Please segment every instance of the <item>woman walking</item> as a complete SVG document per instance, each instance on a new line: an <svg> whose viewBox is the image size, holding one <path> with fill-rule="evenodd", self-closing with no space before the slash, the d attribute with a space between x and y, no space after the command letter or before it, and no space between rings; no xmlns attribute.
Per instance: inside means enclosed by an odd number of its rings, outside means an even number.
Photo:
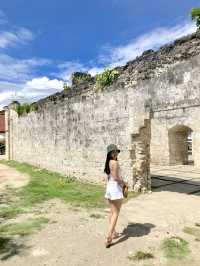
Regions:
<svg viewBox="0 0 200 266"><path fill-rule="evenodd" d="M115 229L119 214L123 199L123 187L125 183L122 178L120 172L120 168L117 159L118 155L120 151L115 144L112 144L107 147L107 155L104 172L107 174L107 181L105 197L108 201L110 207L109 220L109 227L105 245L107 249L110 246L112 242L113 238L117 237L118 234L116 233Z"/></svg>

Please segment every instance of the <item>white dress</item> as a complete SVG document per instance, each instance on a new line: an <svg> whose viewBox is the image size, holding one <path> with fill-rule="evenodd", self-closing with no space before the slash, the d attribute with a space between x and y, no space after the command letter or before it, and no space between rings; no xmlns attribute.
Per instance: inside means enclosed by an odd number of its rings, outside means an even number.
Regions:
<svg viewBox="0 0 200 266"><path fill-rule="evenodd" d="M111 175L112 174L108 175L108 178L106 188L105 198L107 199L114 200L118 199L122 199L124 198L123 195L122 187L118 184L118 182L114 180L113 176Z"/></svg>

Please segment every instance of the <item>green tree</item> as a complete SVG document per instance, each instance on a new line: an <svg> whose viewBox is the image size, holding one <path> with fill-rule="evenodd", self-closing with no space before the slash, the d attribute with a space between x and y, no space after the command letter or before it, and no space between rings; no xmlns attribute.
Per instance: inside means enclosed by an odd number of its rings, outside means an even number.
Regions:
<svg viewBox="0 0 200 266"><path fill-rule="evenodd" d="M192 20L196 21L196 24L199 29L200 29L200 8L193 8L190 13L190 15L192 19Z"/></svg>

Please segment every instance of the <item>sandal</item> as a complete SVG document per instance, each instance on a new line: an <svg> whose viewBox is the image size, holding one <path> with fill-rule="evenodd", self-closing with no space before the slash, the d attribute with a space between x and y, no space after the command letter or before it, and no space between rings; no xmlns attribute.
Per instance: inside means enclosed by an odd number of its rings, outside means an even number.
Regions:
<svg viewBox="0 0 200 266"><path fill-rule="evenodd" d="M108 248L111 246L112 242L112 237L107 237L106 240L105 247Z"/></svg>
<svg viewBox="0 0 200 266"><path fill-rule="evenodd" d="M121 235L117 232L114 232L113 235L113 239L115 239L119 237Z"/></svg>

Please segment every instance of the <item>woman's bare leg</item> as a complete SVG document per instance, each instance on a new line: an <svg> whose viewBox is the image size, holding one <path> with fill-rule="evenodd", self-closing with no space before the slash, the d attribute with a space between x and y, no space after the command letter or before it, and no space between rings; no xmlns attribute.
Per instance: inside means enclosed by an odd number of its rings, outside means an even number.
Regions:
<svg viewBox="0 0 200 266"><path fill-rule="evenodd" d="M111 212L110 210L109 220L109 224L108 237L112 237L115 232L115 228L118 218L120 210L122 204L122 200L120 198L119 200L109 201L110 207Z"/></svg>
<svg viewBox="0 0 200 266"><path fill-rule="evenodd" d="M109 227L111 223L111 218L113 213L111 207L110 210L108 217L109 221ZM113 238L118 236L118 234L114 228L113 237Z"/></svg>
<svg viewBox="0 0 200 266"><path fill-rule="evenodd" d="M111 224L111 219L113 212L112 213L112 209L110 206L110 211L108 216L109 222L109 227ZM114 230L113 235L114 237L117 233L115 229Z"/></svg>

